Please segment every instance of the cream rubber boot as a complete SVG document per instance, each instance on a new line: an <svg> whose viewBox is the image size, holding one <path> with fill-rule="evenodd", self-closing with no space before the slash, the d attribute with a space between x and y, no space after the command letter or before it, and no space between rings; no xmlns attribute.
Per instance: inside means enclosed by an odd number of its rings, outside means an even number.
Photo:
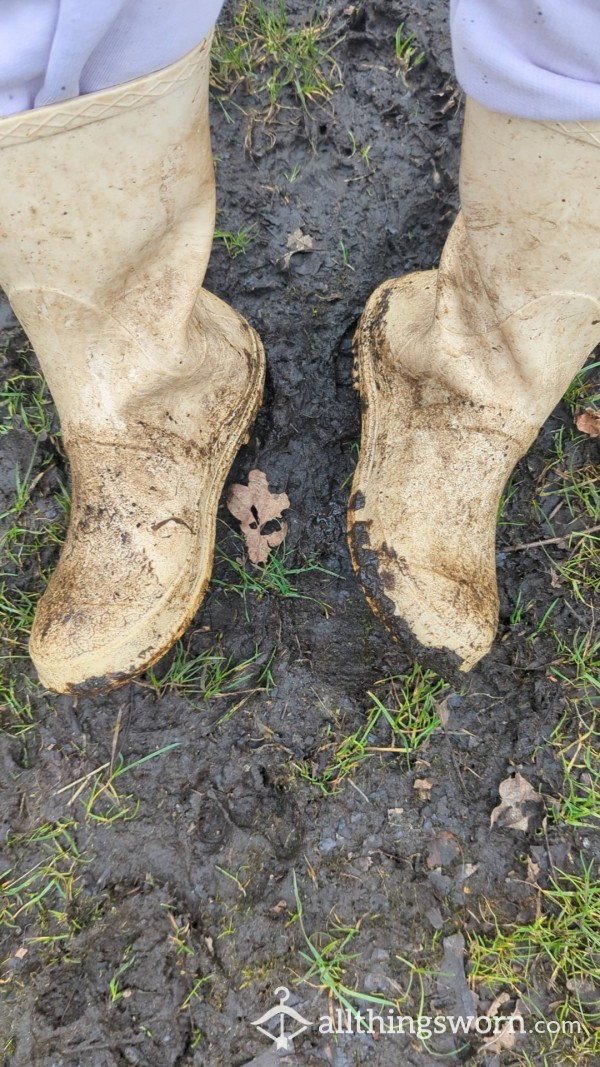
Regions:
<svg viewBox="0 0 600 1067"><path fill-rule="evenodd" d="M495 569L495 526L501 492L512 470L600 338L600 123L536 123L492 112L470 99L467 104L460 171L461 211L446 242L439 269L386 282L370 297L354 341L364 407L361 454L354 479L348 519L351 554L371 605L395 635L412 640L421 655L426 648L439 650L435 662L467 672L490 648L497 628L498 602Z"/></svg>
<svg viewBox="0 0 600 1067"><path fill-rule="evenodd" d="M257 335L235 311L201 288L210 251L214 224L214 177L208 125L209 39L171 67L120 86L0 120L0 281L34 347L58 409L72 476L73 502L68 536L55 572L39 604L31 635L30 651L43 685L61 692L100 692L121 684L159 658L187 626L198 607L210 577L218 500L227 472L261 402L265 358Z"/></svg>

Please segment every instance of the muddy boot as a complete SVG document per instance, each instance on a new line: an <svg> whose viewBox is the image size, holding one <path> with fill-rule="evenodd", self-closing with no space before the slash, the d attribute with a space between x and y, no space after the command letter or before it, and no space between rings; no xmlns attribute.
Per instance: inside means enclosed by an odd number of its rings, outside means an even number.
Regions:
<svg viewBox="0 0 600 1067"><path fill-rule="evenodd" d="M490 648L497 628L498 602L495 569L495 532L498 504L507 479L600 337L600 212L599 205L600 123L547 123L514 118L489 111L469 98L465 117L460 180L462 210L447 240L439 269L388 281L375 292L365 308L354 343L364 407L361 453L353 484L348 520L351 555L373 609L396 636L411 639L417 655L436 648L435 663L468 671Z"/></svg>
<svg viewBox="0 0 600 1067"><path fill-rule="evenodd" d="M43 685L61 692L101 692L119 685L158 659L185 629L198 608L210 577L218 500L228 469L260 405L265 360L258 336L235 311L201 288L211 247L214 221L214 177L208 126L209 38L168 68L114 88L0 120L0 280L38 356L58 410L72 477L73 501L68 535L56 570L38 606L29 647Z"/></svg>

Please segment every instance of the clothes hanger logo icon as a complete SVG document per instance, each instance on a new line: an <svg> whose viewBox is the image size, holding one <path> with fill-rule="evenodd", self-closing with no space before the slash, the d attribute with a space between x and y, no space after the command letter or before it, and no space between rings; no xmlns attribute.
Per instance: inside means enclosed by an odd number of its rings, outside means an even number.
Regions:
<svg viewBox="0 0 600 1067"><path fill-rule="evenodd" d="M279 1003L268 1011L258 1019L251 1022L258 1030L273 1041L277 1050L290 1051L292 1040L312 1025L310 1021L302 1017L294 1008L287 1006L286 1002L290 996L290 991L285 987L278 987L275 991L275 996L279 998ZM273 1033L265 1027L269 1022L279 1016L279 1033ZM300 1024L299 1028L290 1033L286 1033L286 1024L287 1020Z"/></svg>

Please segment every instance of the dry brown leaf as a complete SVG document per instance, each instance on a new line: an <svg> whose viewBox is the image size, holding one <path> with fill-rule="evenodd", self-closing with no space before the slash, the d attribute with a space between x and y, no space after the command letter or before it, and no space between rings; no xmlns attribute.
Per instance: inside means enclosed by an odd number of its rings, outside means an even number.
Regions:
<svg viewBox="0 0 600 1067"><path fill-rule="evenodd" d="M490 826L494 826L498 822L501 827L526 831L529 829L529 822L532 815L538 814L543 802L541 796L518 771L514 777L510 777L501 782L499 788L501 803L491 812Z"/></svg>
<svg viewBox="0 0 600 1067"><path fill-rule="evenodd" d="M540 865L533 861L529 855L527 858L527 872L526 881L533 885L538 885L537 879L540 872Z"/></svg>
<svg viewBox="0 0 600 1067"><path fill-rule="evenodd" d="M396 823L402 821L402 815L404 811L404 807L397 807L393 808L389 808L387 811L388 818L391 822Z"/></svg>
<svg viewBox="0 0 600 1067"><path fill-rule="evenodd" d="M515 1048L517 1041L517 1036L520 1031L520 1023L517 1022L521 1017L514 1013L494 1036L484 1042L480 1047L479 1052L501 1053L504 1050L511 1050Z"/></svg>
<svg viewBox="0 0 600 1067"><path fill-rule="evenodd" d="M426 861L427 865L430 870L438 867L443 867L448 865L460 854L460 845L456 838L451 832L444 830L440 830L433 835L432 842Z"/></svg>
<svg viewBox="0 0 600 1067"><path fill-rule="evenodd" d="M575 423L578 430L591 436L596 437L600 437L600 411L593 408L587 408L576 418Z"/></svg>
<svg viewBox="0 0 600 1067"><path fill-rule="evenodd" d="M302 229L300 227L288 235L286 246L289 251L283 256L282 263L284 269L288 269L292 256L297 253L302 253L312 251L314 244L313 240L310 235L303 233Z"/></svg>
<svg viewBox="0 0 600 1067"><path fill-rule="evenodd" d="M248 473L248 486L237 483L230 487L227 496L227 508L240 521L242 533L247 545L249 559L254 563L265 563L271 550L281 544L287 534L287 525L281 518L282 511L290 507L289 497L284 493L274 494L270 492L266 475L256 468ZM266 533L264 527L275 520L279 520L280 528Z"/></svg>
<svg viewBox="0 0 600 1067"><path fill-rule="evenodd" d="M459 876L459 881L463 881L468 879L479 869L479 864L470 864L468 863L463 865L462 869Z"/></svg>
<svg viewBox="0 0 600 1067"><path fill-rule="evenodd" d="M447 699L444 699L437 704L437 712L443 729L447 728L450 716L450 710L448 706Z"/></svg>
<svg viewBox="0 0 600 1067"><path fill-rule="evenodd" d="M431 789L433 784L431 780L424 778L416 778L413 783L413 789L419 790L421 794L427 794Z"/></svg>
<svg viewBox="0 0 600 1067"><path fill-rule="evenodd" d="M501 1017L508 1017L502 1027L480 1046L479 1052L499 1053L504 1049L513 1049L516 1043L515 1021L520 1020L518 1024L519 1030L523 1023L523 1018L517 1005L512 1012L506 1007L511 1001L511 996L506 992L501 992L494 1000L484 1015L490 1019L497 1021L499 1009L503 1009Z"/></svg>

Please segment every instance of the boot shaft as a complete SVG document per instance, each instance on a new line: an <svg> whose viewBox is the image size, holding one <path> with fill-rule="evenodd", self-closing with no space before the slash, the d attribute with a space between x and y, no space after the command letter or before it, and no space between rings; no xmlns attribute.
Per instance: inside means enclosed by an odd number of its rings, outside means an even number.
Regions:
<svg viewBox="0 0 600 1067"><path fill-rule="evenodd" d="M208 119L208 84L210 41L208 37L192 52L172 66L123 85L0 120L0 281L27 330L31 319L31 291L56 290L96 307L136 309L135 289L154 287L156 299L173 305L180 315L202 284L214 231L215 191Z"/></svg>

